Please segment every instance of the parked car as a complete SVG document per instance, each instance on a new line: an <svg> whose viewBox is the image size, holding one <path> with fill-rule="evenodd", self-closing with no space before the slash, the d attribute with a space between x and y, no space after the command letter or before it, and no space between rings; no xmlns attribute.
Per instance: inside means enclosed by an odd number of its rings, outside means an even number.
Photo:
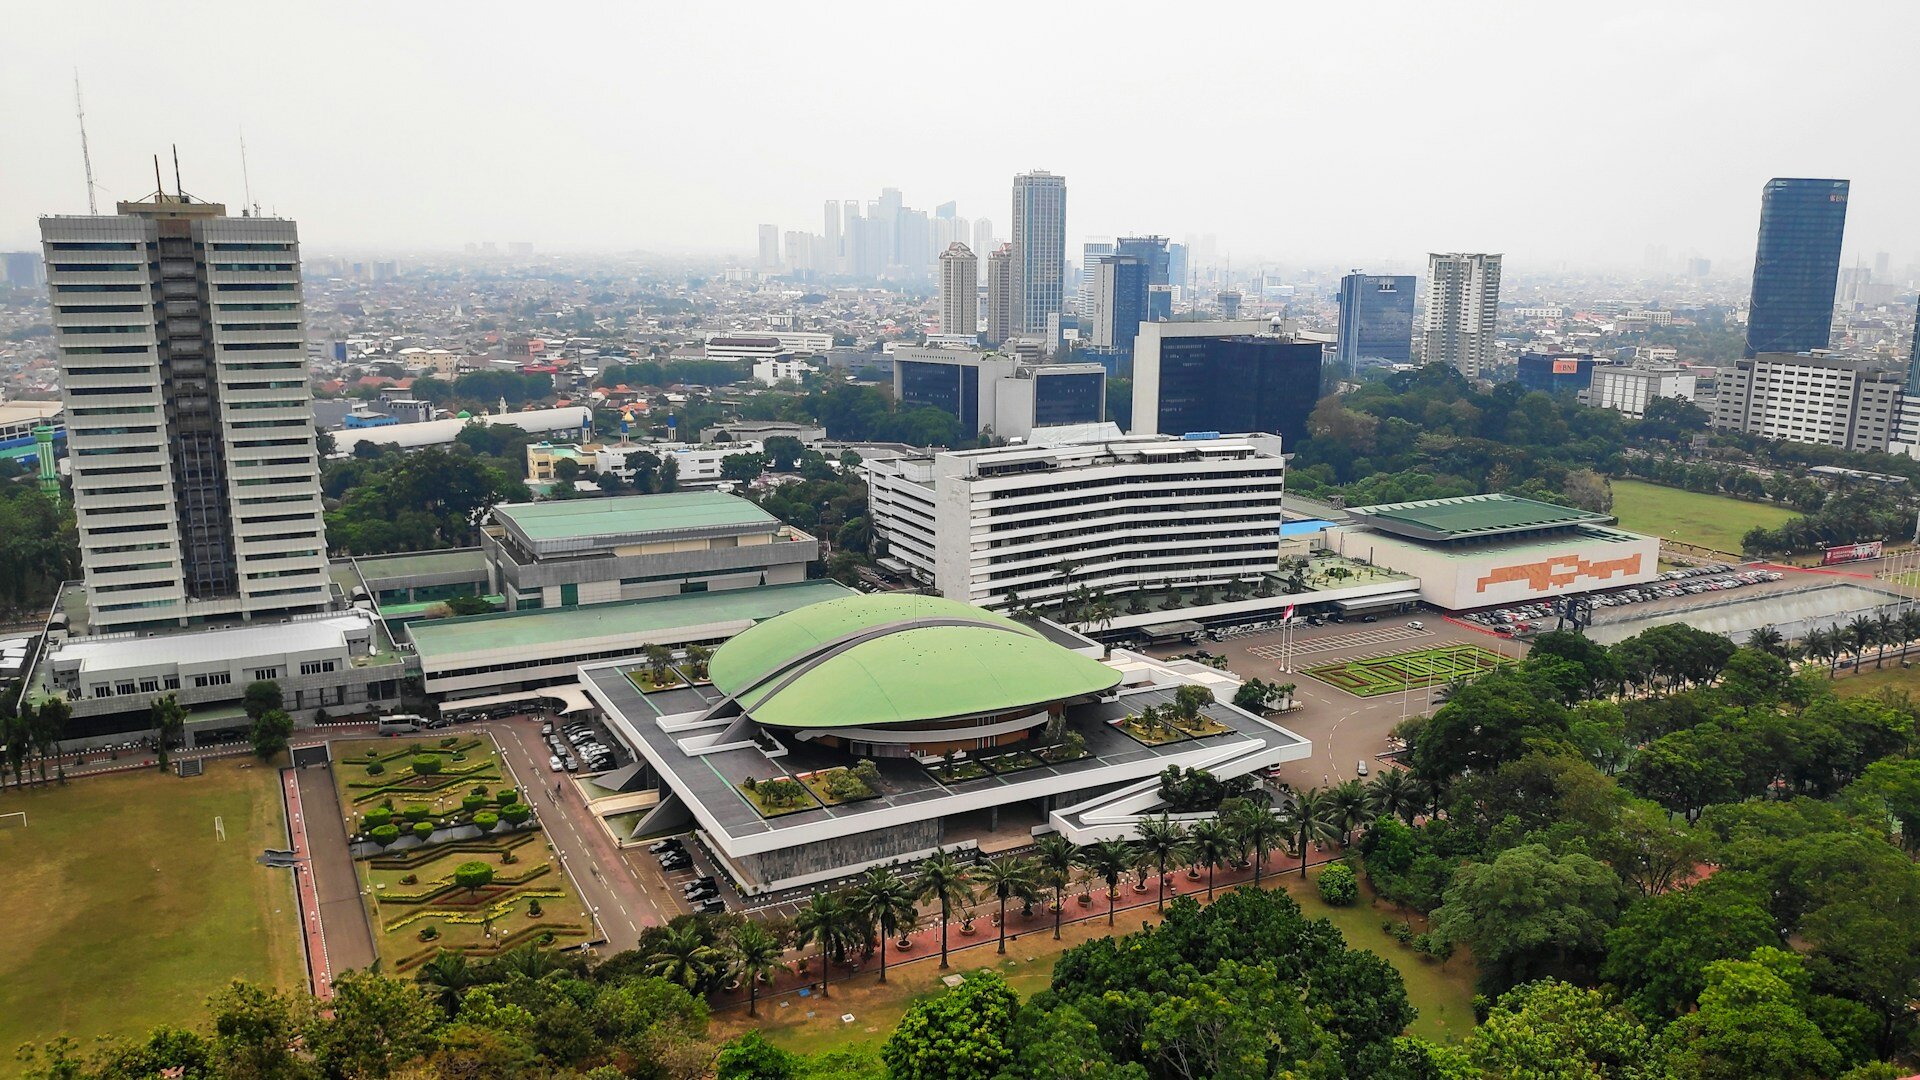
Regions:
<svg viewBox="0 0 1920 1080"><path fill-rule="evenodd" d="M716 898L710 898L695 904L695 909L699 912L705 914L721 914L726 912L727 908L726 904L723 900Z"/></svg>
<svg viewBox="0 0 1920 1080"><path fill-rule="evenodd" d="M1364 759L1357 761L1357 775L1363 777L1368 775L1368 766Z"/></svg>
<svg viewBox="0 0 1920 1080"><path fill-rule="evenodd" d="M1406 624L1408 628L1415 630L1420 630L1424 629L1424 623L1419 620L1411 620Z"/></svg>
<svg viewBox="0 0 1920 1080"><path fill-rule="evenodd" d="M670 873L690 869L693 864L691 857L682 852L661 862L662 871Z"/></svg>
<svg viewBox="0 0 1920 1080"><path fill-rule="evenodd" d="M648 845L648 851L653 854L658 855L668 852L681 850L684 842L674 837L668 837Z"/></svg>

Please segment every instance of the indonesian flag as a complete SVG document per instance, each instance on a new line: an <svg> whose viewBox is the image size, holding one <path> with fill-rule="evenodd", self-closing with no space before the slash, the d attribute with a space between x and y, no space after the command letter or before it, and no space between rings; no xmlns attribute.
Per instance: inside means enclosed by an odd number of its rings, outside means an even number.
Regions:
<svg viewBox="0 0 1920 1080"><path fill-rule="evenodd" d="M1283 620L1290 621L1294 616L1296 605L1290 604L1285 610L1283 614Z"/></svg>

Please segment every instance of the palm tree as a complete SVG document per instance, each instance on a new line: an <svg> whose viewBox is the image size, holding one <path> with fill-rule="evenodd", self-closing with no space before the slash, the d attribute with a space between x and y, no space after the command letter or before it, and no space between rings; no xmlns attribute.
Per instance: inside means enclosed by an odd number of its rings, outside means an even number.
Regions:
<svg viewBox="0 0 1920 1080"><path fill-rule="evenodd" d="M1109 902L1109 925L1113 927L1117 898L1118 882L1135 863L1135 853L1132 843L1119 839L1109 839L1096 842L1083 848L1080 854L1081 865L1107 885Z"/></svg>
<svg viewBox="0 0 1920 1080"><path fill-rule="evenodd" d="M1862 614L1857 616L1847 625L1846 632L1849 648L1853 655L1853 670L1857 674L1863 661L1864 649L1873 645L1878 628L1876 624L1869 616Z"/></svg>
<svg viewBox="0 0 1920 1080"><path fill-rule="evenodd" d="M1878 647L1878 654L1876 660L1876 670L1883 668L1885 653L1888 645L1899 642L1899 634L1902 628L1900 620L1890 613L1883 610L1875 616L1875 636Z"/></svg>
<svg viewBox="0 0 1920 1080"><path fill-rule="evenodd" d="M1371 821L1372 815L1366 790L1357 779L1350 779L1334 787L1330 793L1334 808L1335 820L1342 832L1342 846L1350 846L1354 829Z"/></svg>
<svg viewBox="0 0 1920 1080"><path fill-rule="evenodd" d="M945 849L937 849L934 855L921 865L919 900L937 902L940 910L941 950L940 969L948 968L948 928L953 905L970 902L973 897L971 888L972 874L970 869Z"/></svg>
<svg viewBox="0 0 1920 1080"><path fill-rule="evenodd" d="M558 964L555 954L550 951L529 943L502 954L489 965L496 976L516 976L531 980L537 980L556 968Z"/></svg>
<svg viewBox="0 0 1920 1080"><path fill-rule="evenodd" d="M184 721L188 711L179 705L175 694L169 693L153 700L150 709L151 720L157 732L157 761L159 769L163 770L167 767L169 749L184 732Z"/></svg>
<svg viewBox="0 0 1920 1080"><path fill-rule="evenodd" d="M1186 828L1164 814L1158 819L1147 819L1138 826L1140 848L1156 862L1158 881L1157 910L1164 910L1167 868L1170 863L1176 866L1191 857Z"/></svg>
<svg viewBox="0 0 1920 1080"><path fill-rule="evenodd" d="M1420 793L1416 790L1417 784L1409 772L1398 767L1380 770L1366 786L1366 794L1370 808L1377 817L1387 816L1400 817L1410 825L1422 804Z"/></svg>
<svg viewBox="0 0 1920 1080"><path fill-rule="evenodd" d="M775 974L786 970L783 958L785 950L776 936L760 923L749 919L743 921L730 932L727 944L727 957L730 970L747 986L749 997L749 1017L757 1017L757 985L763 979L771 981Z"/></svg>
<svg viewBox="0 0 1920 1080"><path fill-rule="evenodd" d="M418 969L415 979L422 987L434 995L442 1011L450 1017L457 1012L462 992L479 981L479 973L470 962L468 954L443 949Z"/></svg>
<svg viewBox="0 0 1920 1080"><path fill-rule="evenodd" d="M1898 615L1902 642L1910 643L1916 640L1920 640L1920 610L1909 608ZM1902 656L1906 655L1907 650L1903 645Z"/></svg>
<svg viewBox="0 0 1920 1080"><path fill-rule="evenodd" d="M1784 637L1778 629L1771 625L1765 625L1751 631L1746 642L1746 646L1778 656L1784 657L1786 653L1786 643Z"/></svg>
<svg viewBox="0 0 1920 1080"><path fill-rule="evenodd" d="M1030 859L1005 856L988 861L977 868L980 883L995 896L999 903L999 934L998 953L1004 955L1006 950L1006 910L1008 899L1017 897L1030 903L1038 894L1037 867Z"/></svg>
<svg viewBox="0 0 1920 1080"><path fill-rule="evenodd" d="M1833 674L1831 660L1835 653L1834 638L1827 630L1816 628L1807 632L1801 641L1801 647L1807 657L1828 664L1830 678Z"/></svg>
<svg viewBox="0 0 1920 1080"><path fill-rule="evenodd" d="M1207 896L1210 903L1214 895L1214 876L1216 868L1230 859L1235 851L1235 838L1233 832L1218 817L1197 822L1190 831L1190 841L1193 857L1198 864L1205 867L1207 872Z"/></svg>
<svg viewBox="0 0 1920 1080"><path fill-rule="evenodd" d="M879 980L884 984L887 980L887 943L892 936L913 926L918 914L913 888L888 867L874 866L868 869L851 892L851 906L878 932L880 961Z"/></svg>
<svg viewBox="0 0 1920 1080"><path fill-rule="evenodd" d="M1297 795L1293 811L1294 826L1298 831L1302 879L1306 876L1310 844L1315 841L1327 841L1335 838L1338 831L1334 823L1335 810L1331 799L1327 793L1318 788L1310 788Z"/></svg>
<svg viewBox="0 0 1920 1080"><path fill-rule="evenodd" d="M1252 800L1240 800L1240 804L1223 816L1245 853L1253 862L1255 888L1259 887L1268 854L1276 848L1285 831L1280 820L1269 807Z"/></svg>
<svg viewBox="0 0 1920 1080"><path fill-rule="evenodd" d="M1040 867L1041 880L1054 891L1054 940L1060 940L1064 893L1071 879L1072 871L1078 860L1078 846L1062 834L1050 832L1036 842L1036 858Z"/></svg>
<svg viewBox="0 0 1920 1080"><path fill-rule="evenodd" d="M830 996L829 988L832 958L842 952L852 923L852 913L844 901L835 893L823 890L813 894L806 906L797 913L794 924L800 945L819 944L822 967L821 994L823 998Z"/></svg>
<svg viewBox="0 0 1920 1080"><path fill-rule="evenodd" d="M676 925L668 926L647 958L645 966L646 973L675 983L690 991L695 991L709 980L723 960L722 952L708 943L697 924L690 920Z"/></svg>

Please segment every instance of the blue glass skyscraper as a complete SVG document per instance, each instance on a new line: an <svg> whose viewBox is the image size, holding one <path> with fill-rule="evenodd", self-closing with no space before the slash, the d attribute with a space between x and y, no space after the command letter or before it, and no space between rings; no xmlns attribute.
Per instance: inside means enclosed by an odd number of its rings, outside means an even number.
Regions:
<svg viewBox="0 0 1920 1080"><path fill-rule="evenodd" d="M1414 276L1367 275L1356 272L1344 276L1340 283L1336 359L1350 372L1363 360L1397 364L1410 363L1416 283Z"/></svg>
<svg viewBox="0 0 1920 1080"><path fill-rule="evenodd" d="M1750 307L1745 355L1750 358L1765 352L1793 353L1828 348L1850 181L1830 179L1774 178L1764 187Z"/></svg>

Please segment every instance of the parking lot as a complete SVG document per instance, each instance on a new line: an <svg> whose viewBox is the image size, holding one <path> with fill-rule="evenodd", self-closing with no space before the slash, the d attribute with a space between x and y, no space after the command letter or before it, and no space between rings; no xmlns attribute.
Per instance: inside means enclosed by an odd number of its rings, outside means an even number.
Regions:
<svg viewBox="0 0 1920 1080"><path fill-rule="evenodd" d="M1755 568L1742 569L1721 563L1706 566L1682 568L1664 572L1656 579L1640 585L1605 592L1585 594L1592 602L1595 618L1599 619L1604 609L1623 608L1780 582L1785 575L1777 571ZM1552 604L1542 602L1497 608L1462 614L1460 619L1503 633L1528 633L1553 629L1559 620Z"/></svg>
<svg viewBox="0 0 1920 1080"><path fill-rule="evenodd" d="M590 774L609 771L628 762L630 757L618 741L609 736L597 723L585 719L558 717L542 723L540 734L550 753L547 763L549 772L582 773Z"/></svg>

